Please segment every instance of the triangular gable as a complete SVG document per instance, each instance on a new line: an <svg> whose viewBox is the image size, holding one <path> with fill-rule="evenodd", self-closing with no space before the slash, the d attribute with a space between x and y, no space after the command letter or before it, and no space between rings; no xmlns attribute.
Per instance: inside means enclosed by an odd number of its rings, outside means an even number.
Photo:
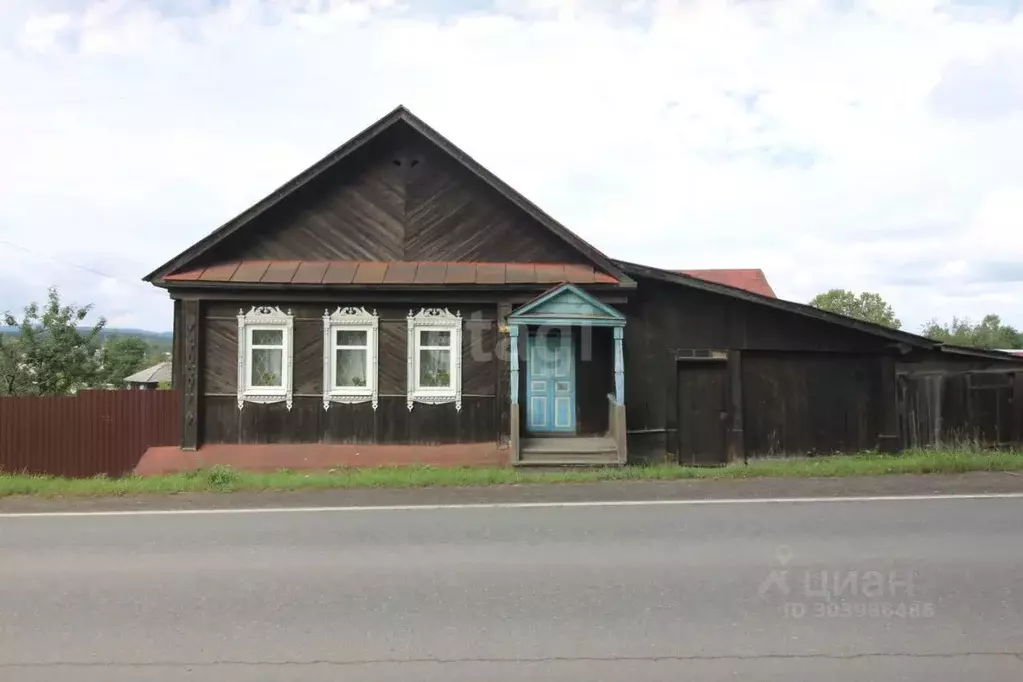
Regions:
<svg viewBox="0 0 1023 682"><path fill-rule="evenodd" d="M623 287L633 288L635 284L610 258L566 228L434 130L404 107L400 106L355 136L305 171L250 208L146 276L143 280L160 284L166 276L193 266L211 264L202 262L219 255L218 245L222 245L229 238L249 228L256 229L255 220L273 208L281 205L286 199L336 167L358 150L363 149L397 124L403 123L465 170L478 178L556 238L557 242L577 253L587 262L618 280Z"/></svg>
<svg viewBox="0 0 1023 682"><path fill-rule="evenodd" d="M626 318L621 312L597 299L573 284L566 283L555 287L526 303L508 316L509 324L550 325L612 326L619 327L625 326Z"/></svg>

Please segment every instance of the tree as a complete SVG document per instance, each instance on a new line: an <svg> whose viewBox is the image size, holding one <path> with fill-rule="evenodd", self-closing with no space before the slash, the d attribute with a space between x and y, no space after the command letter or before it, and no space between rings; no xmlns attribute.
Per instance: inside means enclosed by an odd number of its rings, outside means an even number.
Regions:
<svg viewBox="0 0 1023 682"><path fill-rule="evenodd" d="M986 349L1023 349L1023 335L1010 325L1003 325L998 315L988 314L979 323L973 324L969 318L954 317L951 323L941 324L933 319L922 328L921 335L935 340L954 345Z"/></svg>
<svg viewBox="0 0 1023 682"><path fill-rule="evenodd" d="M26 392L29 376L25 370L23 353L19 338L15 333L0 333L0 395L20 395Z"/></svg>
<svg viewBox="0 0 1023 682"><path fill-rule="evenodd" d="M19 322L10 312L2 315L6 326L17 327L17 334L4 334L2 346L4 359L0 361L4 379L2 389L9 394L63 395L77 389L96 385L100 368L100 334L106 322L102 317L91 329L78 327L91 311L93 306L62 305L58 289L50 286L46 304L42 306L34 302L25 307L23 317Z"/></svg>
<svg viewBox="0 0 1023 682"><path fill-rule="evenodd" d="M863 292L857 295L850 291L841 289L832 289L824 293L819 294L810 301L810 305L819 309L896 329L901 328L901 322L895 315L893 308L877 293Z"/></svg>
<svg viewBox="0 0 1023 682"><path fill-rule="evenodd" d="M102 367L100 377L102 383L112 385L116 388L121 388L125 378L143 369L148 366L151 353L151 349L148 343L140 337L128 336L113 336L108 338L103 345L101 359Z"/></svg>

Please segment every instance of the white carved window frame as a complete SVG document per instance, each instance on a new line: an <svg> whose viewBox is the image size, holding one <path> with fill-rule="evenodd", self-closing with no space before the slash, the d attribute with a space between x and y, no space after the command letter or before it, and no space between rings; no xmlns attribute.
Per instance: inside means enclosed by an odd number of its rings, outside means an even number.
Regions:
<svg viewBox="0 0 1023 682"><path fill-rule="evenodd" d="M408 352L407 365L407 408L411 411L415 402L434 404L455 403L456 410L460 411L462 394L461 368L462 360L462 319L460 313L453 314L448 309L424 308L414 315L411 310L407 318L407 344ZM450 384L446 387L419 387L420 339L422 331L450 331L450 343L449 370Z"/></svg>
<svg viewBox="0 0 1023 682"><path fill-rule="evenodd" d="M378 406L378 344L379 318L375 311L371 313L364 308L339 306L332 314L326 309L323 316L323 406L326 411L332 402L352 404L371 401L374 411ZM366 332L367 368L367 386L335 386L337 349L336 334L339 330L362 331Z"/></svg>
<svg viewBox="0 0 1023 682"><path fill-rule="evenodd" d="M293 362L293 317L290 310L286 312L275 306L254 306L248 312L238 309L238 364L237 397L238 408L242 409L245 402L265 404L285 402L288 410L292 409L293 399L292 372ZM252 332L260 330L282 331L283 344L282 353L282 381L280 386L251 386Z"/></svg>

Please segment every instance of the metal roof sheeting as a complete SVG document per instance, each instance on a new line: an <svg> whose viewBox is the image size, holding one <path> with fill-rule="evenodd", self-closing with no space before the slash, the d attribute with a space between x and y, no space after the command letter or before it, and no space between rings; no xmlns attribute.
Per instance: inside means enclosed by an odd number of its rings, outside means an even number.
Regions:
<svg viewBox="0 0 1023 682"><path fill-rule="evenodd" d="M566 282L576 284L618 284L618 280L587 265L550 263L486 263L419 261L372 262L366 261L271 261L264 260L225 263L169 275L165 279L172 282L302 285L447 285L559 284Z"/></svg>

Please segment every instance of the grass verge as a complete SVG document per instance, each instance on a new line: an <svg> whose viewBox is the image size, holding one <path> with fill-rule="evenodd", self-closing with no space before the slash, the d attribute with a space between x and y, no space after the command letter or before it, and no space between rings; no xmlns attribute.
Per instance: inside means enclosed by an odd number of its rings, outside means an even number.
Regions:
<svg viewBox="0 0 1023 682"><path fill-rule="evenodd" d="M891 455L868 453L807 458L761 459L715 468L660 465L568 471L526 471L509 468L467 468L397 467L369 469L339 469L326 472L279 471L264 473L239 471L221 465L186 473L149 477L128 476L115 479L100 477L80 479L10 474L0 474L0 496L31 495L44 497L85 496L116 496L136 494L166 494L186 492L276 491L322 489L429 487L434 486L478 486L535 483L555 484L631 480L727 479L769 477L832 477L899 474L952 474L976 471L1023 471L1023 452L968 450L924 450Z"/></svg>

